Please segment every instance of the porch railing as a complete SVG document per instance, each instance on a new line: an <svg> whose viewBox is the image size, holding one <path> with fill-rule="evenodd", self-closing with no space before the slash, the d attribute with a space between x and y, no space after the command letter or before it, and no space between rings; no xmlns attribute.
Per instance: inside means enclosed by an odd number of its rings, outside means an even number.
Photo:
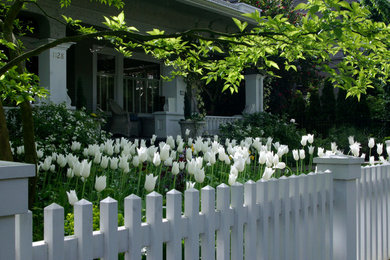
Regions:
<svg viewBox="0 0 390 260"><path fill-rule="evenodd" d="M205 118L206 124L205 131L206 131L208 135L218 135L219 133L219 127L224 124L236 121L237 120L239 120L243 117L241 116L234 116L230 117L222 116L206 116Z"/></svg>

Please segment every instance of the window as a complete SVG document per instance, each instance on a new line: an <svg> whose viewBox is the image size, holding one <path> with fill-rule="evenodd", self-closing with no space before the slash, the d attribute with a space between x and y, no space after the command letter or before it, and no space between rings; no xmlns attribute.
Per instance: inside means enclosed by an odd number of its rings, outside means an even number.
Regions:
<svg viewBox="0 0 390 260"><path fill-rule="evenodd" d="M115 91L115 56L111 55L102 54L98 54L97 59L97 106L104 111L109 111L110 109L108 103L109 99L114 99Z"/></svg>
<svg viewBox="0 0 390 260"><path fill-rule="evenodd" d="M157 105L159 97L160 83L160 65L155 63L142 61L131 59L125 59L124 64L123 99L124 109L129 112L136 113L151 113L157 110Z"/></svg>

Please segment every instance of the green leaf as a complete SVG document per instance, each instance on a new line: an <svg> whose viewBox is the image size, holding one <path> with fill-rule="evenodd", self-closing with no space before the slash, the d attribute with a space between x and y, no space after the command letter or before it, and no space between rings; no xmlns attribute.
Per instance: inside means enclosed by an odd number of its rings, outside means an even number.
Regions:
<svg viewBox="0 0 390 260"><path fill-rule="evenodd" d="M279 67L277 63L271 60L265 60L265 64L269 67L273 67L277 69L279 69Z"/></svg>

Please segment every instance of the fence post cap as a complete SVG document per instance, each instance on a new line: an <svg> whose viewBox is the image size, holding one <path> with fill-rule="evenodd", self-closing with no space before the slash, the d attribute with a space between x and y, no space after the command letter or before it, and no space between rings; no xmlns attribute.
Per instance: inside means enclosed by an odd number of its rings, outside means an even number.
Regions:
<svg viewBox="0 0 390 260"><path fill-rule="evenodd" d="M349 164L347 165L356 164L361 164L365 161L364 160L363 158L346 155L326 155L328 156L318 157L314 158L313 161L314 163L319 164Z"/></svg>
<svg viewBox="0 0 390 260"><path fill-rule="evenodd" d="M36 173L34 164L30 164L15 162L4 161L0 161L0 180L26 178L35 176Z"/></svg>
<svg viewBox="0 0 390 260"><path fill-rule="evenodd" d="M333 173L333 178L341 180L350 180L359 178L361 173L361 165L364 161L363 158L345 155L329 155L327 156L314 158L313 162L317 164L317 171L322 172L329 170Z"/></svg>

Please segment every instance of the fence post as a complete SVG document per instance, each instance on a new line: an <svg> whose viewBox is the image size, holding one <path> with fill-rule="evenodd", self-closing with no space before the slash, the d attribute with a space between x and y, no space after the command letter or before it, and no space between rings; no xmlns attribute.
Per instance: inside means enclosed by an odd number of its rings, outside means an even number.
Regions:
<svg viewBox="0 0 390 260"><path fill-rule="evenodd" d="M322 172L329 169L333 174L333 242L333 260L357 260L357 181L361 174L361 165L364 161L364 159L345 155L333 155L328 157L315 158L313 162L317 164L317 171Z"/></svg>
<svg viewBox="0 0 390 260"><path fill-rule="evenodd" d="M4 260L15 259L16 255L15 240L15 214L23 214L28 212L28 177L35 176L35 166L33 165L19 163L0 161L0 240L0 260ZM26 234L27 237L30 234Z"/></svg>

